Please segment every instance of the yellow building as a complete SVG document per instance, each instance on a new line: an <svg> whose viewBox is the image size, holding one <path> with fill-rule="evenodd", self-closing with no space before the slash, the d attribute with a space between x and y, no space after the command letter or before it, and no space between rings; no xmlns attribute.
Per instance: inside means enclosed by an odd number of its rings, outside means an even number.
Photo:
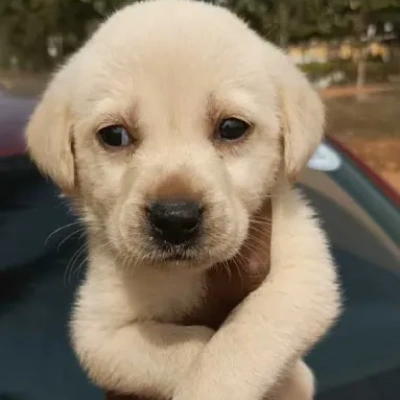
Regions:
<svg viewBox="0 0 400 400"><path fill-rule="evenodd" d="M356 44L349 40L344 40L337 44L321 41L313 41L306 44L294 45L288 47L288 54L296 64L319 63L325 63L332 60L346 60L357 59L359 52L359 48ZM381 57L383 61L388 61L390 58L390 51L388 45L379 41L373 41L368 44L368 55L375 57Z"/></svg>

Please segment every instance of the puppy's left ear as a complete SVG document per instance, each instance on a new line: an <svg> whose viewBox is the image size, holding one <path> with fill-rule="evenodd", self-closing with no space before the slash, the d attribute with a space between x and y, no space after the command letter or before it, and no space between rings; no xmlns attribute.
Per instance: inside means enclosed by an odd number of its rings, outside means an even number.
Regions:
<svg viewBox="0 0 400 400"><path fill-rule="evenodd" d="M301 71L292 63L289 57L279 51L276 75L278 96L280 107L280 115L283 144L283 152L285 171L288 178L292 181L296 179L300 172L316 149L323 136L325 124L325 113L324 106L318 94Z"/></svg>

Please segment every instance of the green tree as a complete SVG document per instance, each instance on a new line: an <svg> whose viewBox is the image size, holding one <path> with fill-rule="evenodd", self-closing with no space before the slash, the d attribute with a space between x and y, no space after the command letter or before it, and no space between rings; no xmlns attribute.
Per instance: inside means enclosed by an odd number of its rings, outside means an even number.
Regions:
<svg viewBox="0 0 400 400"><path fill-rule="evenodd" d="M271 40L284 48L291 42L300 40L304 40L311 37L324 35L328 29L327 25L321 17L321 12L324 8L327 1L321 0L228 0L227 5L248 22L257 31L266 38Z"/></svg>
<svg viewBox="0 0 400 400"><path fill-rule="evenodd" d="M400 0L332 0L325 2L324 6L321 10L322 19L324 20L327 33L334 37L343 36L351 36L358 45L359 51L357 62L357 77L358 97L362 99L362 89L366 82L367 66L367 46L371 38L367 30L369 25L379 22L388 22L393 18L398 18L400 11ZM386 19L382 20L383 15Z"/></svg>
<svg viewBox="0 0 400 400"><path fill-rule="evenodd" d="M276 16L276 0L225 0L222 4L229 8L243 19L255 30L263 36L271 40L275 41L277 40L278 24Z"/></svg>
<svg viewBox="0 0 400 400"><path fill-rule="evenodd" d="M0 23L2 39L7 45L2 50L1 63L6 64L14 60L21 69L40 70L51 68L61 60L81 45L86 39L88 35L97 25L100 21L117 8L133 0L125 0L10 0L0 2Z"/></svg>

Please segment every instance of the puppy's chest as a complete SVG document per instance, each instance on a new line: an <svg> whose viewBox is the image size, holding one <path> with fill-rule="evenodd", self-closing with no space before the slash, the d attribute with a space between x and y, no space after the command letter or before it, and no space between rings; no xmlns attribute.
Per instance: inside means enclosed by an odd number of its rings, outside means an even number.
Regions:
<svg viewBox="0 0 400 400"><path fill-rule="evenodd" d="M267 259L265 262L258 265L257 271L250 271L245 269L241 269L239 265L229 264L224 266L220 266L208 272L205 278L205 286L203 295L198 305L194 307L180 319L176 322L186 325L200 325L207 326L213 329L218 329L233 309L243 301L250 293L258 288L267 275L269 270L269 264Z"/></svg>
<svg viewBox="0 0 400 400"><path fill-rule="evenodd" d="M198 275L182 280L167 280L144 286L136 285L130 294L130 303L134 318L145 320L150 319L186 325L202 325L215 329L219 327L233 309L250 293L258 287L267 275L269 268L268 259L254 266L253 270L238 264L235 259L225 265L217 265L202 275Z"/></svg>

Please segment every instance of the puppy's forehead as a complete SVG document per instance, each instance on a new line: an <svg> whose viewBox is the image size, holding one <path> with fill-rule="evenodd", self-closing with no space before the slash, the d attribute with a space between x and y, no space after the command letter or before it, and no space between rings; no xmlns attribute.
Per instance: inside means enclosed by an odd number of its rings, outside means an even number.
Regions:
<svg viewBox="0 0 400 400"><path fill-rule="evenodd" d="M153 101L156 92L158 100L174 91L174 103L193 101L214 94L218 98L218 92L226 92L239 89L256 94L264 85L263 92L269 90L261 79L268 79L263 41L227 10L199 2L180 0L158 0L132 5L118 12L103 25L88 44L88 51L82 53L86 60L82 62L82 88L87 88L92 99L94 89L100 93L107 92L115 96L129 92L133 96L149 97ZM178 99L180 93L184 94L184 98ZM86 74L90 74L89 81ZM192 95L190 101L188 93Z"/></svg>
<svg viewBox="0 0 400 400"><path fill-rule="evenodd" d="M260 39L247 26L228 10L201 2L184 0L153 0L132 5L121 10L105 22L94 37L93 42L106 47L111 46L106 54L111 57L113 50L130 49L134 57L152 54L156 56L168 55L173 51L177 57L180 53L189 54L204 54L204 59L209 60L209 55L234 48L238 55L243 51L250 53ZM190 62L190 57L186 61Z"/></svg>

